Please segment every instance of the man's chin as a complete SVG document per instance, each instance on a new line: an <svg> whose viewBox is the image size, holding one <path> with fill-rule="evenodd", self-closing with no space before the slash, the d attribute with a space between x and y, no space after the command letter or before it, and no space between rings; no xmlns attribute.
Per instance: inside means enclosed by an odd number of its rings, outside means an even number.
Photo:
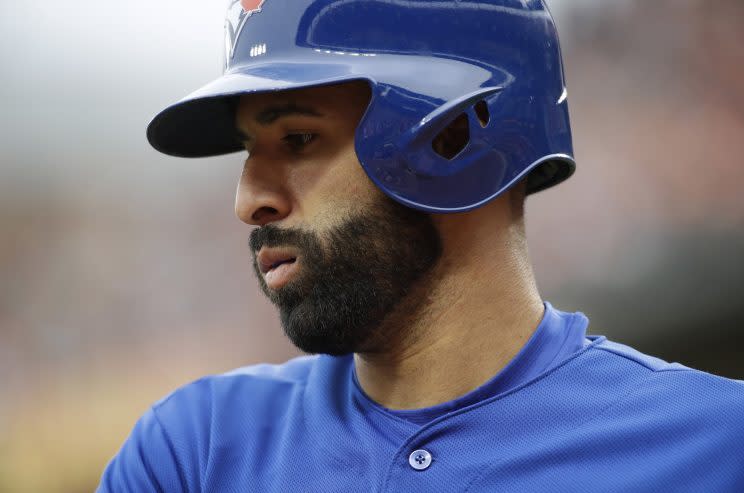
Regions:
<svg viewBox="0 0 744 493"><path fill-rule="evenodd" d="M311 354L326 354L334 356L339 356L352 353L357 349L358 343L355 339L356 332L353 325L340 320L333 315L338 315L338 311L330 310L330 307L320 307L306 299L298 304L291 307L278 305L281 323L284 333L293 344L301 351Z"/></svg>

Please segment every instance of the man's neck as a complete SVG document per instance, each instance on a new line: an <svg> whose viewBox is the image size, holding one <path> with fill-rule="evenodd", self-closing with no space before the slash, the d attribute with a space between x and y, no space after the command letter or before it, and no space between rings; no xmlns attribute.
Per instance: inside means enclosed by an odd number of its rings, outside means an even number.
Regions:
<svg viewBox="0 0 744 493"><path fill-rule="evenodd" d="M357 376L364 391L379 404L392 409L414 409L428 407L455 399L475 389L490 379L509 363L532 335L543 315L544 307L537 291L526 251L518 232L506 227L494 239L479 242L469 240L445 247L444 253L433 273L420 281L408 297L388 319L380 333L388 339L378 351L354 354ZM478 237L477 225L470 225L470 238Z"/></svg>

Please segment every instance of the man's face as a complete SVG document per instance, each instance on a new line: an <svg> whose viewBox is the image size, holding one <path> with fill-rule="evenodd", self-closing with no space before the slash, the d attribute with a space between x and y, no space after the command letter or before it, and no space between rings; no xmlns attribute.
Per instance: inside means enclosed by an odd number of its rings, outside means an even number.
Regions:
<svg viewBox="0 0 744 493"><path fill-rule="evenodd" d="M248 153L236 196L236 214L245 222L259 227L251 233L250 244L261 289L278 308L285 333L298 348L309 353L341 354L372 351L386 335L378 333L383 321L409 292L414 283L432 268L440 254L441 245L438 233L428 216L400 205L382 194L367 177L358 161L354 148L354 136L357 125L368 104L370 91L366 83L355 82L330 86L241 97L236 116L236 127Z"/></svg>

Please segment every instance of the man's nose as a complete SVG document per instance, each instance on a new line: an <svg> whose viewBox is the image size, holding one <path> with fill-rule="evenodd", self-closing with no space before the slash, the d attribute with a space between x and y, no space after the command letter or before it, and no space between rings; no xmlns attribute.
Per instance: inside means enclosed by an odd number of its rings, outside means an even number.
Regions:
<svg viewBox="0 0 744 493"><path fill-rule="evenodd" d="M236 214L241 221L251 225L261 226L284 219L291 213L291 199L286 188L286 179L280 166L273 166L269 163L263 163L258 159L252 157L246 160L237 189L235 206Z"/></svg>

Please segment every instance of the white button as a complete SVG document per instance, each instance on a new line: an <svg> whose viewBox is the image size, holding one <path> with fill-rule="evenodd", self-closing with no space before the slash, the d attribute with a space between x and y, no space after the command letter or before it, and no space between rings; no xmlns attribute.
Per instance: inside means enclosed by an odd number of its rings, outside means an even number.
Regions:
<svg viewBox="0 0 744 493"><path fill-rule="evenodd" d="M432 460L432 456L427 450L420 449L411 453L409 457L409 462L410 466L416 470L424 470L428 468L431 464Z"/></svg>

